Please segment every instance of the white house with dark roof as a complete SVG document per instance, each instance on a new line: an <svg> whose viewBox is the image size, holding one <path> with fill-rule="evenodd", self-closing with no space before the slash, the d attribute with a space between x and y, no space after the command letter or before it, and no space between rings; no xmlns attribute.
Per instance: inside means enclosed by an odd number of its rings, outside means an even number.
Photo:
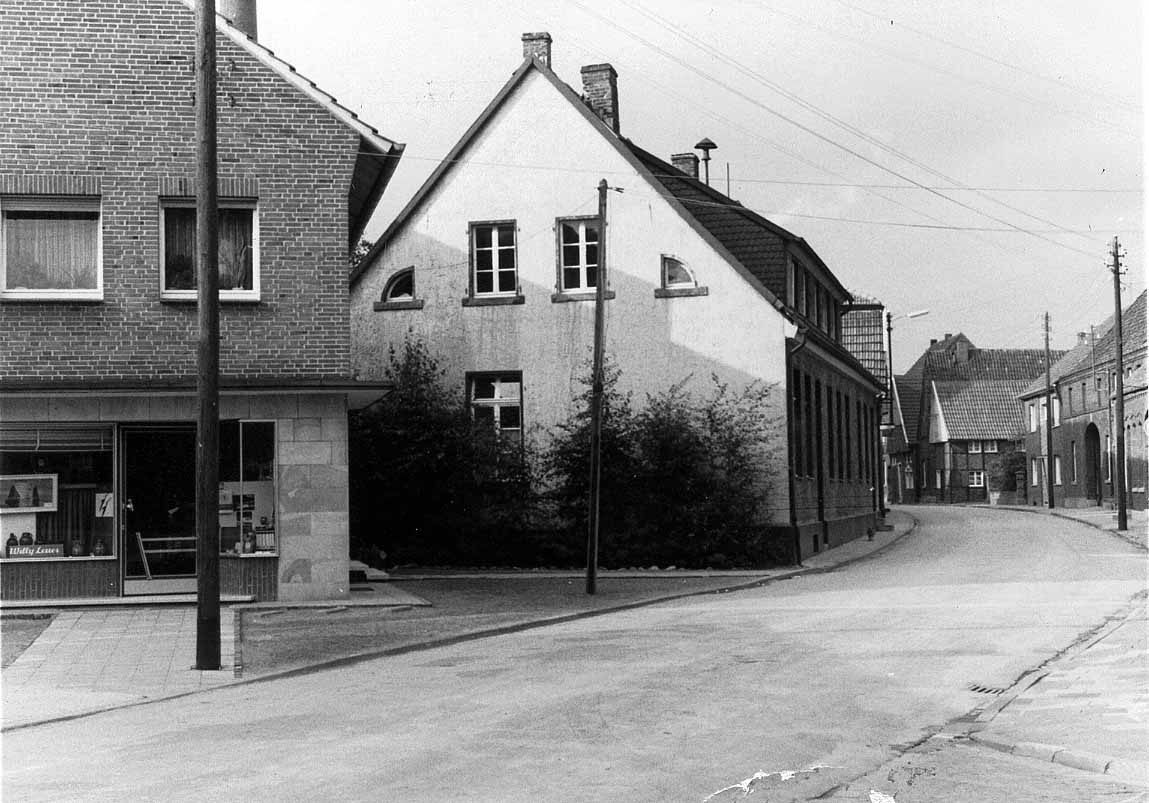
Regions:
<svg viewBox="0 0 1149 803"><path fill-rule="evenodd" d="M561 80L552 69L550 35L524 34L524 59L510 79L394 221L351 277L352 361L359 378L379 378L387 365L389 348L412 336L426 342L474 409L512 439L534 425L548 429L571 415L590 361L600 243L607 243L605 348L620 371L620 389L641 397L683 381L704 391L713 375L737 388L757 381L775 388L768 408L761 413L777 425L775 439L763 460L766 520L761 522L796 558L857 536L875 525L878 463L878 398L883 386L841 345L840 316L852 297L808 243L698 180L698 157L690 153L675 155L672 165L621 136L618 76L608 63L583 67L581 95ZM606 220L599 219L597 186L602 178L610 184Z"/></svg>

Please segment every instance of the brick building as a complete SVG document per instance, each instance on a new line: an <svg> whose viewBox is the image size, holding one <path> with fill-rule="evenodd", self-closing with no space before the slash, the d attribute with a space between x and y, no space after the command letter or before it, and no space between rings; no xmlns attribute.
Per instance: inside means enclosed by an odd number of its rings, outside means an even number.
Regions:
<svg viewBox="0 0 1149 803"><path fill-rule="evenodd" d="M1026 388L1019 398L1025 406L1028 500L1035 505L1048 505L1048 471L1052 471L1054 506L1077 507L1115 504L1116 426L1124 429L1127 503L1130 508L1146 509L1147 464L1146 423L1146 292L1142 292L1122 313L1124 421L1117 423L1115 412L1116 376L1116 331L1111 318L1088 333L1079 333L1077 345L1052 366L1048 396L1044 374ZM1052 462L1048 457L1046 399L1053 398Z"/></svg>
<svg viewBox="0 0 1149 803"><path fill-rule="evenodd" d="M1022 450L1024 418L1018 396L1045 369L1045 355L1041 349L979 349L962 333L935 340L904 376L895 377L895 449L891 452L890 498L902 502L960 502L993 500L1003 484L1012 494L1015 480L1005 475L1010 453ZM1058 360L1065 352L1053 351L1051 357Z"/></svg>
<svg viewBox="0 0 1149 803"><path fill-rule="evenodd" d="M6 545L2 568L2 598L92 597L189 591L195 588L194 484L196 303L195 272L194 3L173 0L14 2L0 14L0 130L0 332L0 525ZM394 171L402 146L388 140L255 41L254 2L221 4L238 22L218 17L218 79L221 379L221 583L224 593L283 599L342 597L348 593L347 409L372 388L351 381L346 260Z"/></svg>
<svg viewBox="0 0 1149 803"><path fill-rule="evenodd" d="M591 350L600 241L607 243L606 348L620 372L619 390L656 394L681 381L704 393L713 375L737 389L758 381L776 389L764 414L777 433L760 461L765 529L796 558L863 534L875 524L879 382L841 344L840 317L852 296L808 243L698 180L698 155L683 152L663 161L620 135L619 77L608 63L582 67L582 94L565 84L551 68L551 40L548 34L526 34L521 66L377 243L352 279L352 361L360 376L379 377L386 368L389 350L413 335L430 347L475 412L511 439L536 426L544 431L571 415ZM602 176L624 192L609 194L607 220L598 218L597 184ZM536 169L496 170L489 166L509 159Z"/></svg>

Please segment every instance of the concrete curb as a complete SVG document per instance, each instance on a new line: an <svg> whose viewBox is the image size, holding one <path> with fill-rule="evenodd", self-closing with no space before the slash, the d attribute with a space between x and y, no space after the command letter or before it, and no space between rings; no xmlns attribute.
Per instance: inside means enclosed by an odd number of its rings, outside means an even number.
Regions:
<svg viewBox="0 0 1149 803"><path fill-rule="evenodd" d="M1110 757L1055 745L1033 742L1020 741L1016 742L988 734L973 733L969 738L974 742L990 749L1012 755L1040 760L1098 774L1105 774L1121 780L1142 783L1149 781L1149 762Z"/></svg>
<svg viewBox="0 0 1149 803"><path fill-rule="evenodd" d="M453 645L495 636L507 635L552 625L565 623L697 596L722 594L751 589L808 574L826 573L863 560L880 553L915 531L919 523L913 515L903 510L899 512L911 521L904 533L897 534L887 543L865 554L843 560L835 565L812 568L799 567L791 571L721 588L686 592L598 609L517 623L500 627L472 631L445 638L433 639L397 647L371 651L271 673L252 678L243 678L214 687L133 701L96 710L80 712L7 727L0 727L0 734L45 725L75 720L111 711L147 705L179 698L272 681L307 675L377 659ZM237 663L241 656L237 649Z"/></svg>

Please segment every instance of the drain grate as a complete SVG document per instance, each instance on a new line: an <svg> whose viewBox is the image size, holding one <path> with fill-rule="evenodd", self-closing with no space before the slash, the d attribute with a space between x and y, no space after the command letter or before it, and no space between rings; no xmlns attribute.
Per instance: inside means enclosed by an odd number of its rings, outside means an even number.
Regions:
<svg viewBox="0 0 1149 803"><path fill-rule="evenodd" d="M969 689L975 692L983 694L999 695L1005 692L1007 689L1000 687L992 687L975 684L970 684Z"/></svg>

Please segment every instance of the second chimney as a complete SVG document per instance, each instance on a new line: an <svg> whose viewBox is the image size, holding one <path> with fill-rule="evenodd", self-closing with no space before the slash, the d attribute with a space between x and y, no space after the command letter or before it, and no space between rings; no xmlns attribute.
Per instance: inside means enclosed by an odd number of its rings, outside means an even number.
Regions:
<svg viewBox="0 0 1149 803"><path fill-rule="evenodd" d="M699 179L699 157L693 152L674 154L671 157L671 162L673 166L695 180Z"/></svg>
<svg viewBox="0 0 1149 803"><path fill-rule="evenodd" d="M617 71L609 64L584 65L581 70L585 99L591 108L615 133L619 133L619 110L617 86Z"/></svg>
<svg viewBox="0 0 1149 803"><path fill-rule="evenodd" d="M217 7L217 12L230 21L233 26L253 40L257 40L257 0L220 0Z"/></svg>
<svg viewBox="0 0 1149 803"><path fill-rule="evenodd" d="M547 32L522 33L523 58L535 58L550 70L552 68L551 55L552 36Z"/></svg>

